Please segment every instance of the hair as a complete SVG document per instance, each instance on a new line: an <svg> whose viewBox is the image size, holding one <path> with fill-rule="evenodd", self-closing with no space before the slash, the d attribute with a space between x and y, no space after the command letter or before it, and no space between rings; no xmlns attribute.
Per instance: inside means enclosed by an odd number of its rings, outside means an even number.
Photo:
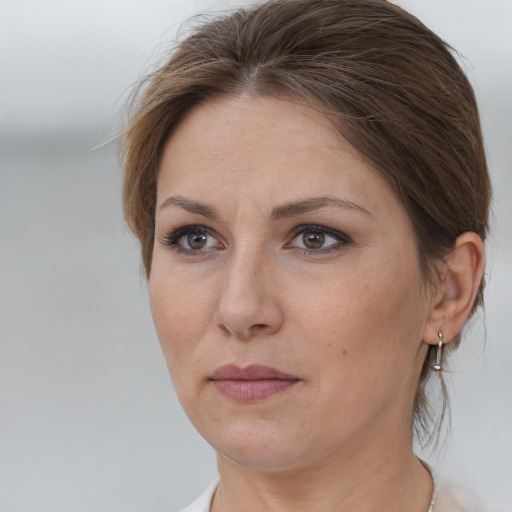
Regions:
<svg viewBox="0 0 512 512"><path fill-rule="evenodd" d="M271 0L265 3L206 20L178 45L162 66L140 83L133 96L131 113L123 133L124 169L123 199L125 216L129 226L140 242L146 277L150 275L154 237L157 178L162 151L173 130L193 108L213 98L247 95L281 98L312 106L329 116L343 137L383 176L403 205L412 223L420 266L427 283L439 283L438 265L452 250L457 237L467 231L476 232L484 241L488 230L488 212L491 192L476 102L472 88L453 55L450 47L411 14L384 0ZM435 348L431 346L423 366L412 412L413 422L418 440L431 439L428 430L433 410L429 404L426 387ZM482 304L484 284L482 280L472 311ZM443 417L447 402L446 389L441 378L443 391ZM454 349L460 342L460 332L449 346Z"/></svg>

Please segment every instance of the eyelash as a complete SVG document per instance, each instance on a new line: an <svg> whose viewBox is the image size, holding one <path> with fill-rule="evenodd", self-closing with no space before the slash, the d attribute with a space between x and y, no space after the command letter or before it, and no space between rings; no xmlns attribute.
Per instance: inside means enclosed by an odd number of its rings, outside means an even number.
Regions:
<svg viewBox="0 0 512 512"><path fill-rule="evenodd" d="M342 232L319 225L308 224L298 226L292 231L288 240L287 244L294 240L300 235L309 231L326 235L335 239L337 243L325 248L311 249L288 245L284 248L298 251L305 255L311 255L328 254L341 250L346 246L352 243L351 237ZM160 239L162 245L170 247L178 253L184 254L197 255L205 254L208 249L204 250L196 250L180 247L179 242L184 236L197 234L202 235L207 235L216 238L217 234L205 226L199 225L187 225L175 229Z"/></svg>
<svg viewBox="0 0 512 512"><path fill-rule="evenodd" d="M293 230L289 239L291 241L295 240L298 236L307 232L321 233L335 239L337 243L325 248L314 249L310 249L293 246L289 246L286 248L301 251L305 255L309 255L328 254L342 250L346 246L352 244L352 241L350 237L344 233L340 231L320 225L309 224L307 225L301 225Z"/></svg>
<svg viewBox="0 0 512 512"><path fill-rule="evenodd" d="M195 255L204 254L205 251L187 249L179 246L179 242L184 236L197 234L200 235L208 235L215 238L215 234L207 227L200 225L187 225L175 229L163 237L160 241L162 245L170 247L178 253Z"/></svg>

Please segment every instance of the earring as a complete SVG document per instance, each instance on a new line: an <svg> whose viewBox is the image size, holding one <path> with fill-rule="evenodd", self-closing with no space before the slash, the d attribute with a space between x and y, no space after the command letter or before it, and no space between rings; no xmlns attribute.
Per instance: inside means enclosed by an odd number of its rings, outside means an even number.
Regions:
<svg viewBox="0 0 512 512"><path fill-rule="evenodd" d="M442 358L444 342L443 340L443 336L441 332L439 332L438 335L439 338L439 342L437 346L436 355L436 363L432 366L433 370L438 371L442 371Z"/></svg>

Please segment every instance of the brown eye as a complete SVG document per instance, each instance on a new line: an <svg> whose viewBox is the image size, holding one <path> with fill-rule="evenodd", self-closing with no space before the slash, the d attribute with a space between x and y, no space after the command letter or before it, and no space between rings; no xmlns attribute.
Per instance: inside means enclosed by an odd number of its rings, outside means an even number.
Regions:
<svg viewBox="0 0 512 512"><path fill-rule="evenodd" d="M168 234L160 238L160 243L165 246L171 247L176 252L183 255L198 256L208 254L214 251L223 250L225 247L217 233L207 227L199 225L186 225L176 229Z"/></svg>
<svg viewBox="0 0 512 512"><path fill-rule="evenodd" d="M334 251L339 251L352 243L351 237L342 232L325 226L311 225L298 226L294 231L295 235L286 245L285 248L298 248L303 250L308 255L318 254L319 255L332 253Z"/></svg>
<svg viewBox="0 0 512 512"><path fill-rule="evenodd" d="M197 250L203 249L207 244L208 238L207 234L198 233L194 234L190 234L186 236L186 244L190 249Z"/></svg>
<svg viewBox="0 0 512 512"><path fill-rule="evenodd" d="M302 238L304 246L309 249L318 249L322 247L325 242L325 234L321 232L315 231L307 231L302 234Z"/></svg>

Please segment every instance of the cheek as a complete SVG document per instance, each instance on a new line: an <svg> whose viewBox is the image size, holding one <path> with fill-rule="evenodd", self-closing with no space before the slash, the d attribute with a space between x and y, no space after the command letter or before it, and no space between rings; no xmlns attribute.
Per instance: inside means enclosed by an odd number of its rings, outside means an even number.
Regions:
<svg viewBox="0 0 512 512"><path fill-rule="evenodd" d="M177 374L177 369L192 364L196 353L198 343L211 320L209 297L205 290L197 286L186 286L170 274L159 273L157 268L151 275L149 285L149 294L152 314L157 334L173 380Z"/></svg>
<svg viewBox="0 0 512 512"><path fill-rule="evenodd" d="M311 346L312 356L318 351L324 357L332 357L334 361L360 368L364 366L368 370L374 366L397 365L401 361L413 359L420 341L426 314L426 300L422 297L420 276L415 260L395 254L394 258L380 258L378 264L344 266L337 273L331 272L328 279L306 281L299 287L293 281L288 284L295 287L295 291L291 296L289 310L294 312L293 322L297 325L297 332L305 334L305 339L316 340Z"/></svg>
<svg viewBox="0 0 512 512"><path fill-rule="evenodd" d="M408 390L413 384L414 369L425 316L424 300L421 293L421 280L414 265L409 265L406 260L386 267L376 267L366 266L364 270L355 268L348 272L341 272L315 290L312 285L308 291L309 299L297 298L294 322L302 344L302 351L311 365L324 407L317 409L316 423L333 426L332 436L340 435L341 424L348 429L357 428L399 397L404 404L409 395Z"/></svg>

